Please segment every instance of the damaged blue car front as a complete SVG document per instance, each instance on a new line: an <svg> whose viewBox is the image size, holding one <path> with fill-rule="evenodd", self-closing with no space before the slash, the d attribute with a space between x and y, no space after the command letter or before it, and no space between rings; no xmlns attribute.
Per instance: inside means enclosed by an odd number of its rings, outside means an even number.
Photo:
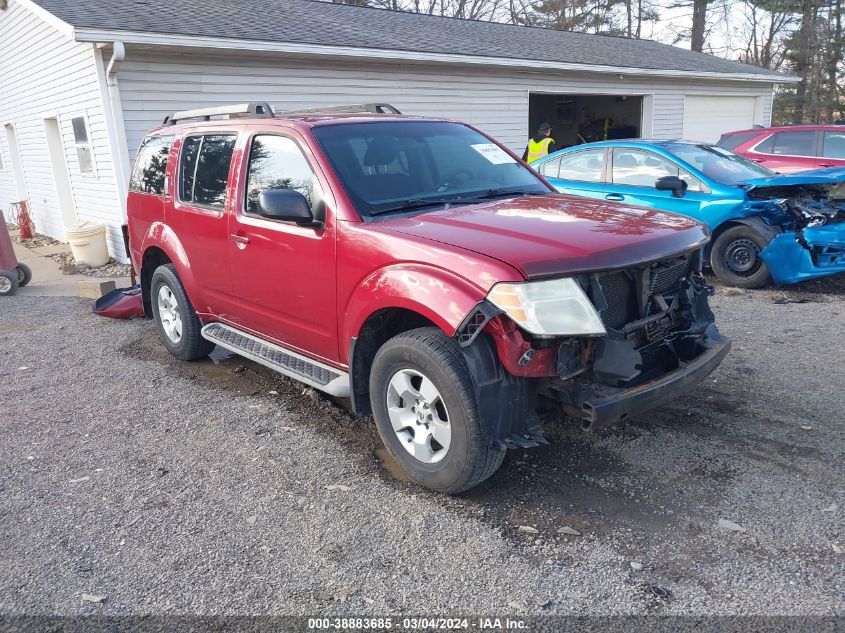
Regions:
<svg viewBox="0 0 845 633"><path fill-rule="evenodd" d="M775 283L788 284L845 271L845 172L845 168L832 168L747 181L748 210L758 212L769 225L780 229L760 253Z"/></svg>
<svg viewBox="0 0 845 633"><path fill-rule="evenodd" d="M845 271L845 167L783 175L777 174L728 150L702 143L632 140L584 144L556 152L532 164L561 192L628 204L635 204L688 215L707 224L712 233L709 257L710 267L725 284L752 289L769 283L789 284Z"/></svg>

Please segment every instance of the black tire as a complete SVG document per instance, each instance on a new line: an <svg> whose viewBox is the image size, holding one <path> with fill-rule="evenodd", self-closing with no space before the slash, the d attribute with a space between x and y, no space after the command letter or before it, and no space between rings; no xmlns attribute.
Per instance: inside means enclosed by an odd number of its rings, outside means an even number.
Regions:
<svg viewBox="0 0 845 633"><path fill-rule="evenodd" d="M158 267L153 274L151 281L150 294L153 316L159 336L163 344L172 355L182 360L190 361L206 357L214 349L214 344L205 339L201 335L202 324L197 315L172 264L165 264ZM166 287L172 295L178 308L178 315L181 321L181 332L177 341L172 339L165 330L160 311L158 298L162 287Z"/></svg>
<svg viewBox="0 0 845 633"><path fill-rule="evenodd" d="M19 287L17 272L0 271L0 296L11 296L15 294Z"/></svg>
<svg viewBox="0 0 845 633"><path fill-rule="evenodd" d="M771 276L767 266L760 256L760 252L765 249L768 243L765 238L752 228L744 225L739 225L727 229L717 237L713 244L710 257L711 267L718 278L727 285L742 288L759 288L771 282Z"/></svg>
<svg viewBox="0 0 845 633"><path fill-rule="evenodd" d="M24 287L31 281L32 277L32 273L30 268L26 264L22 263L18 263L16 267L18 278L19 287Z"/></svg>
<svg viewBox="0 0 845 633"><path fill-rule="evenodd" d="M467 366L457 343L436 327L425 327L399 334L385 343L376 354L370 374L370 392L371 404L379 435L390 454L413 481L437 491L449 494L458 494L475 486L490 477L500 467L506 450L495 448L482 438L483 421L479 419L474 387ZM420 461L405 448L393 428L388 412L388 391L391 379L402 370L419 372L432 382L448 412L451 440L444 457L434 464Z"/></svg>

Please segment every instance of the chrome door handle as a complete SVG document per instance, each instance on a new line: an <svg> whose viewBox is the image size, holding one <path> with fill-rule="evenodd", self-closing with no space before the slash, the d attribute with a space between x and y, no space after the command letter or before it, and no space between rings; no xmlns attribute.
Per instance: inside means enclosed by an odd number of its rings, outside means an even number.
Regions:
<svg viewBox="0 0 845 633"><path fill-rule="evenodd" d="M235 242L240 248L244 248L250 243L250 239L247 236L235 234L230 234L229 236L231 240Z"/></svg>
<svg viewBox="0 0 845 633"><path fill-rule="evenodd" d="M623 201L624 199L624 195L620 194L612 193L607 195L606 194L605 199L611 201Z"/></svg>

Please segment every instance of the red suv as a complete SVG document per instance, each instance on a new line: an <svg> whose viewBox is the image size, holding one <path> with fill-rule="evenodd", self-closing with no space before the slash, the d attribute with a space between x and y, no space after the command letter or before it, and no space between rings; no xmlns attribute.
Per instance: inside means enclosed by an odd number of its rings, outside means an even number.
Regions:
<svg viewBox="0 0 845 633"><path fill-rule="evenodd" d="M814 169L845 166L845 125L802 125L780 127L758 128L728 133L722 135L717 145L754 161L776 172L789 173Z"/></svg>
<svg viewBox="0 0 845 633"><path fill-rule="evenodd" d="M687 217L561 195L506 148L473 127L458 122L402 116L385 104L274 116L266 103L177 113L147 136L135 160L128 201L131 256L141 280L145 312L154 318L162 344L180 360L200 359L217 344L331 395L351 398L355 413L372 417L388 450L413 480L439 491L457 493L478 484L498 469L507 448L526 448L544 441L539 411L577 417L585 427L596 428L662 402L695 385L721 363L731 344L717 332L707 300L712 291L700 274L707 229Z"/></svg>

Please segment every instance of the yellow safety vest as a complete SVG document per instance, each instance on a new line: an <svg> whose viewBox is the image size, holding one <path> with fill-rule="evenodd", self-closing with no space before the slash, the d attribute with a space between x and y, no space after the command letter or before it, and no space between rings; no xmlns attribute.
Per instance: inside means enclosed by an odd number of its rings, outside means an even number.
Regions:
<svg viewBox="0 0 845 633"><path fill-rule="evenodd" d="M529 141L528 145L527 162L530 163L539 159L547 155L549 144L555 141L551 137L547 137L536 143L532 137Z"/></svg>

